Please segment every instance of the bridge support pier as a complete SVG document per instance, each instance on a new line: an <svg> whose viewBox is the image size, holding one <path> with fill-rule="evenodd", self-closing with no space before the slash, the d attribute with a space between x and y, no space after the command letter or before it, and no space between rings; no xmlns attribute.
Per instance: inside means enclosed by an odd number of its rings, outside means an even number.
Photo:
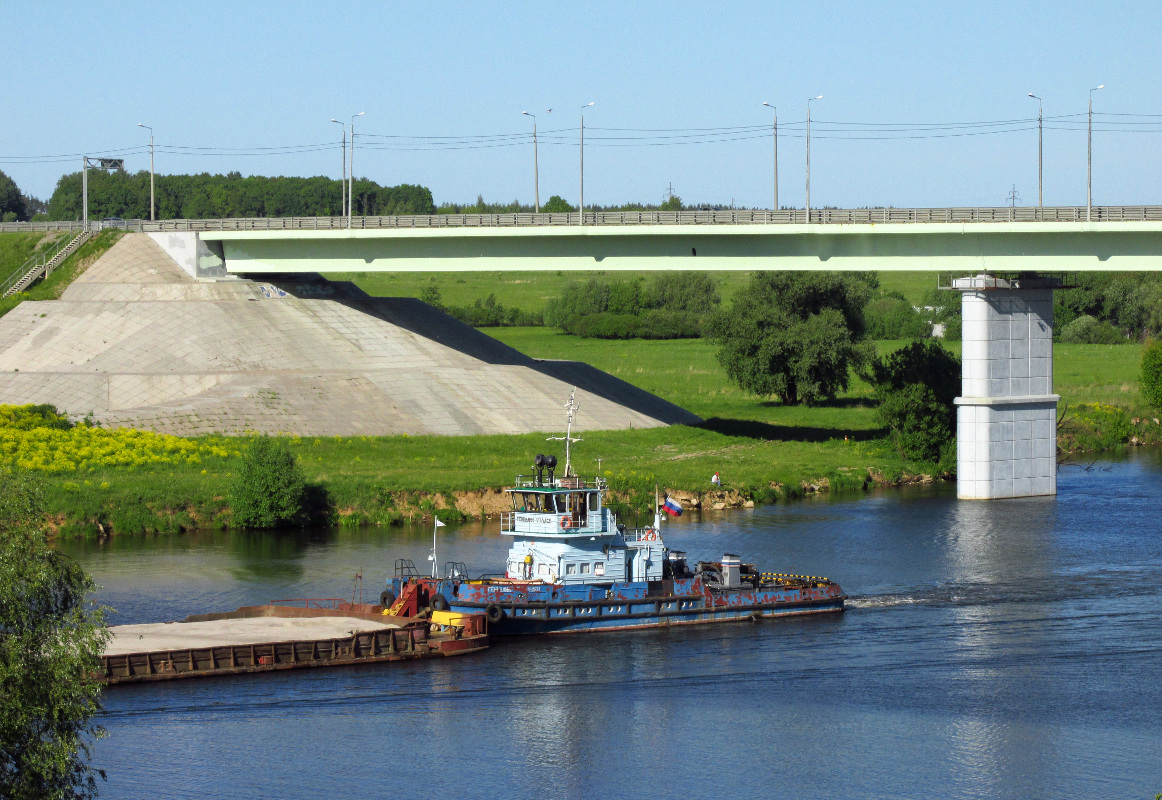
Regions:
<svg viewBox="0 0 1162 800"><path fill-rule="evenodd" d="M1052 393L1052 358L1053 291L1062 285L1059 279L1032 275L1006 280L983 274L953 281L952 288L962 293L963 342L962 365L962 396L957 398L958 497L964 500L1056 495L1056 428L1058 395Z"/></svg>

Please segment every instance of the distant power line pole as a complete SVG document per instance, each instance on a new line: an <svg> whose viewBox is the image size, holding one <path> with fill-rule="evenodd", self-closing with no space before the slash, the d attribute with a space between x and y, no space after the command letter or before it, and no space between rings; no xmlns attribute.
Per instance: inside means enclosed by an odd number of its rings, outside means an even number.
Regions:
<svg viewBox="0 0 1162 800"><path fill-rule="evenodd" d="M1087 169L1087 222L1091 220L1092 202L1092 93L1097 90L1104 89L1104 84L1089 90L1088 119L1088 146Z"/></svg>
<svg viewBox="0 0 1162 800"><path fill-rule="evenodd" d="M346 137L346 126L340 121L331 117L331 121L342 126L342 168L341 191L341 216L346 216L346 196L347 174Z"/></svg>
<svg viewBox="0 0 1162 800"><path fill-rule="evenodd" d="M1043 110L1042 99L1032 93L1028 93L1029 97L1037 100L1039 105L1038 120L1038 207L1043 207L1043 171L1042 167L1043 145Z"/></svg>
<svg viewBox="0 0 1162 800"><path fill-rule="evenodd" d="M773 211L778 211L779 207L778 194L778 155L777 138L778 134L777 130L777 108L764 100L763 105L772 109L774 113L773 124Z"/></svg>

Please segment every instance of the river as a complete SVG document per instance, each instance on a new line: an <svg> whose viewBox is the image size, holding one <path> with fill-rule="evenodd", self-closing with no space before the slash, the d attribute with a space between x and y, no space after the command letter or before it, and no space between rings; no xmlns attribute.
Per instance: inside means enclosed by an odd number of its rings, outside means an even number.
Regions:
<svg viewBox="0 0 1162 800"><path fill-rule="evenodd" d="M94 748L94 765L109 771L100 793L107 798L326 797L647 798L804 796L890 798L1152 798L1162 787L1162 452L1136 451L1119 459L1061 470L1058 498L958 503L952 486L917 487L714 514L688 514L667 528L667 543L697 559L735 552L767 569L831 576L852 596L844 615L641 633L613 633L504 642L481 654L459 659L116 687L106 691L103 723L110 734ZM426 563L430 528L268 534L210 533L64 544L102 586L98 599L116 608L115 624L179 619L189 614L294 597L352 597L353 574L362 568L368 601L377 596L396 556ZM496 571L508 546L493 523L442 528L440 560L465 560L473 573Z"/></svg>

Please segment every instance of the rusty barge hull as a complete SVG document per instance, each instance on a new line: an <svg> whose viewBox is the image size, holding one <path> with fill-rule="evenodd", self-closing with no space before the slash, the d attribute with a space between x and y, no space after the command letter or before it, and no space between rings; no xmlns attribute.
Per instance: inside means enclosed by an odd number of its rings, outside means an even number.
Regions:
<svg viewBox="0 0 1162 800"><path fill-rule="evenodd" d="M352 631L351 635L264 641L225 642L178 648L150 649L134 652L108 652L102 656L102 671L97 677L107 684L135 683L271 672L298 669L334 667L465 655L487 649L489 642L482 616L462 627L434 628L424 619L383 617L380 607L367 606L337 610L264 606L254 606L218 614L196 615L187 619L187 623L211 623L242 620L255 621L261 631L262 617L314 621L338 618L340 622L362 621L377 626L375 630ZM179 630L184 622L164 626L167 634ZM218 631L214 638L230 638L231 631Z"/></svg>

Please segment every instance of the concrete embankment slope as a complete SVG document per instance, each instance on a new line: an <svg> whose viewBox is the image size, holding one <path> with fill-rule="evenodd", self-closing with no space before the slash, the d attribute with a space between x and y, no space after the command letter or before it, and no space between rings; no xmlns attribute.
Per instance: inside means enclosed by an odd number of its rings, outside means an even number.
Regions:
<svg viewBox="0 0 1162 800"><path fill-rule="evenodd" d="M418 301L405 298L371 298L350 284L321 281L262 282L230 278L208 281L191 278L146 234L129 234L77 279L58 301L26 302L0 319L0 403L51 403L75 416L91 413L100 423L183 434L264 432L306 435L485 434L558 430L563 420L562 406L575 385L580 403L578 426L587 429L624 429L697 422L695 415L585 364L532 359Z"/></svg>

